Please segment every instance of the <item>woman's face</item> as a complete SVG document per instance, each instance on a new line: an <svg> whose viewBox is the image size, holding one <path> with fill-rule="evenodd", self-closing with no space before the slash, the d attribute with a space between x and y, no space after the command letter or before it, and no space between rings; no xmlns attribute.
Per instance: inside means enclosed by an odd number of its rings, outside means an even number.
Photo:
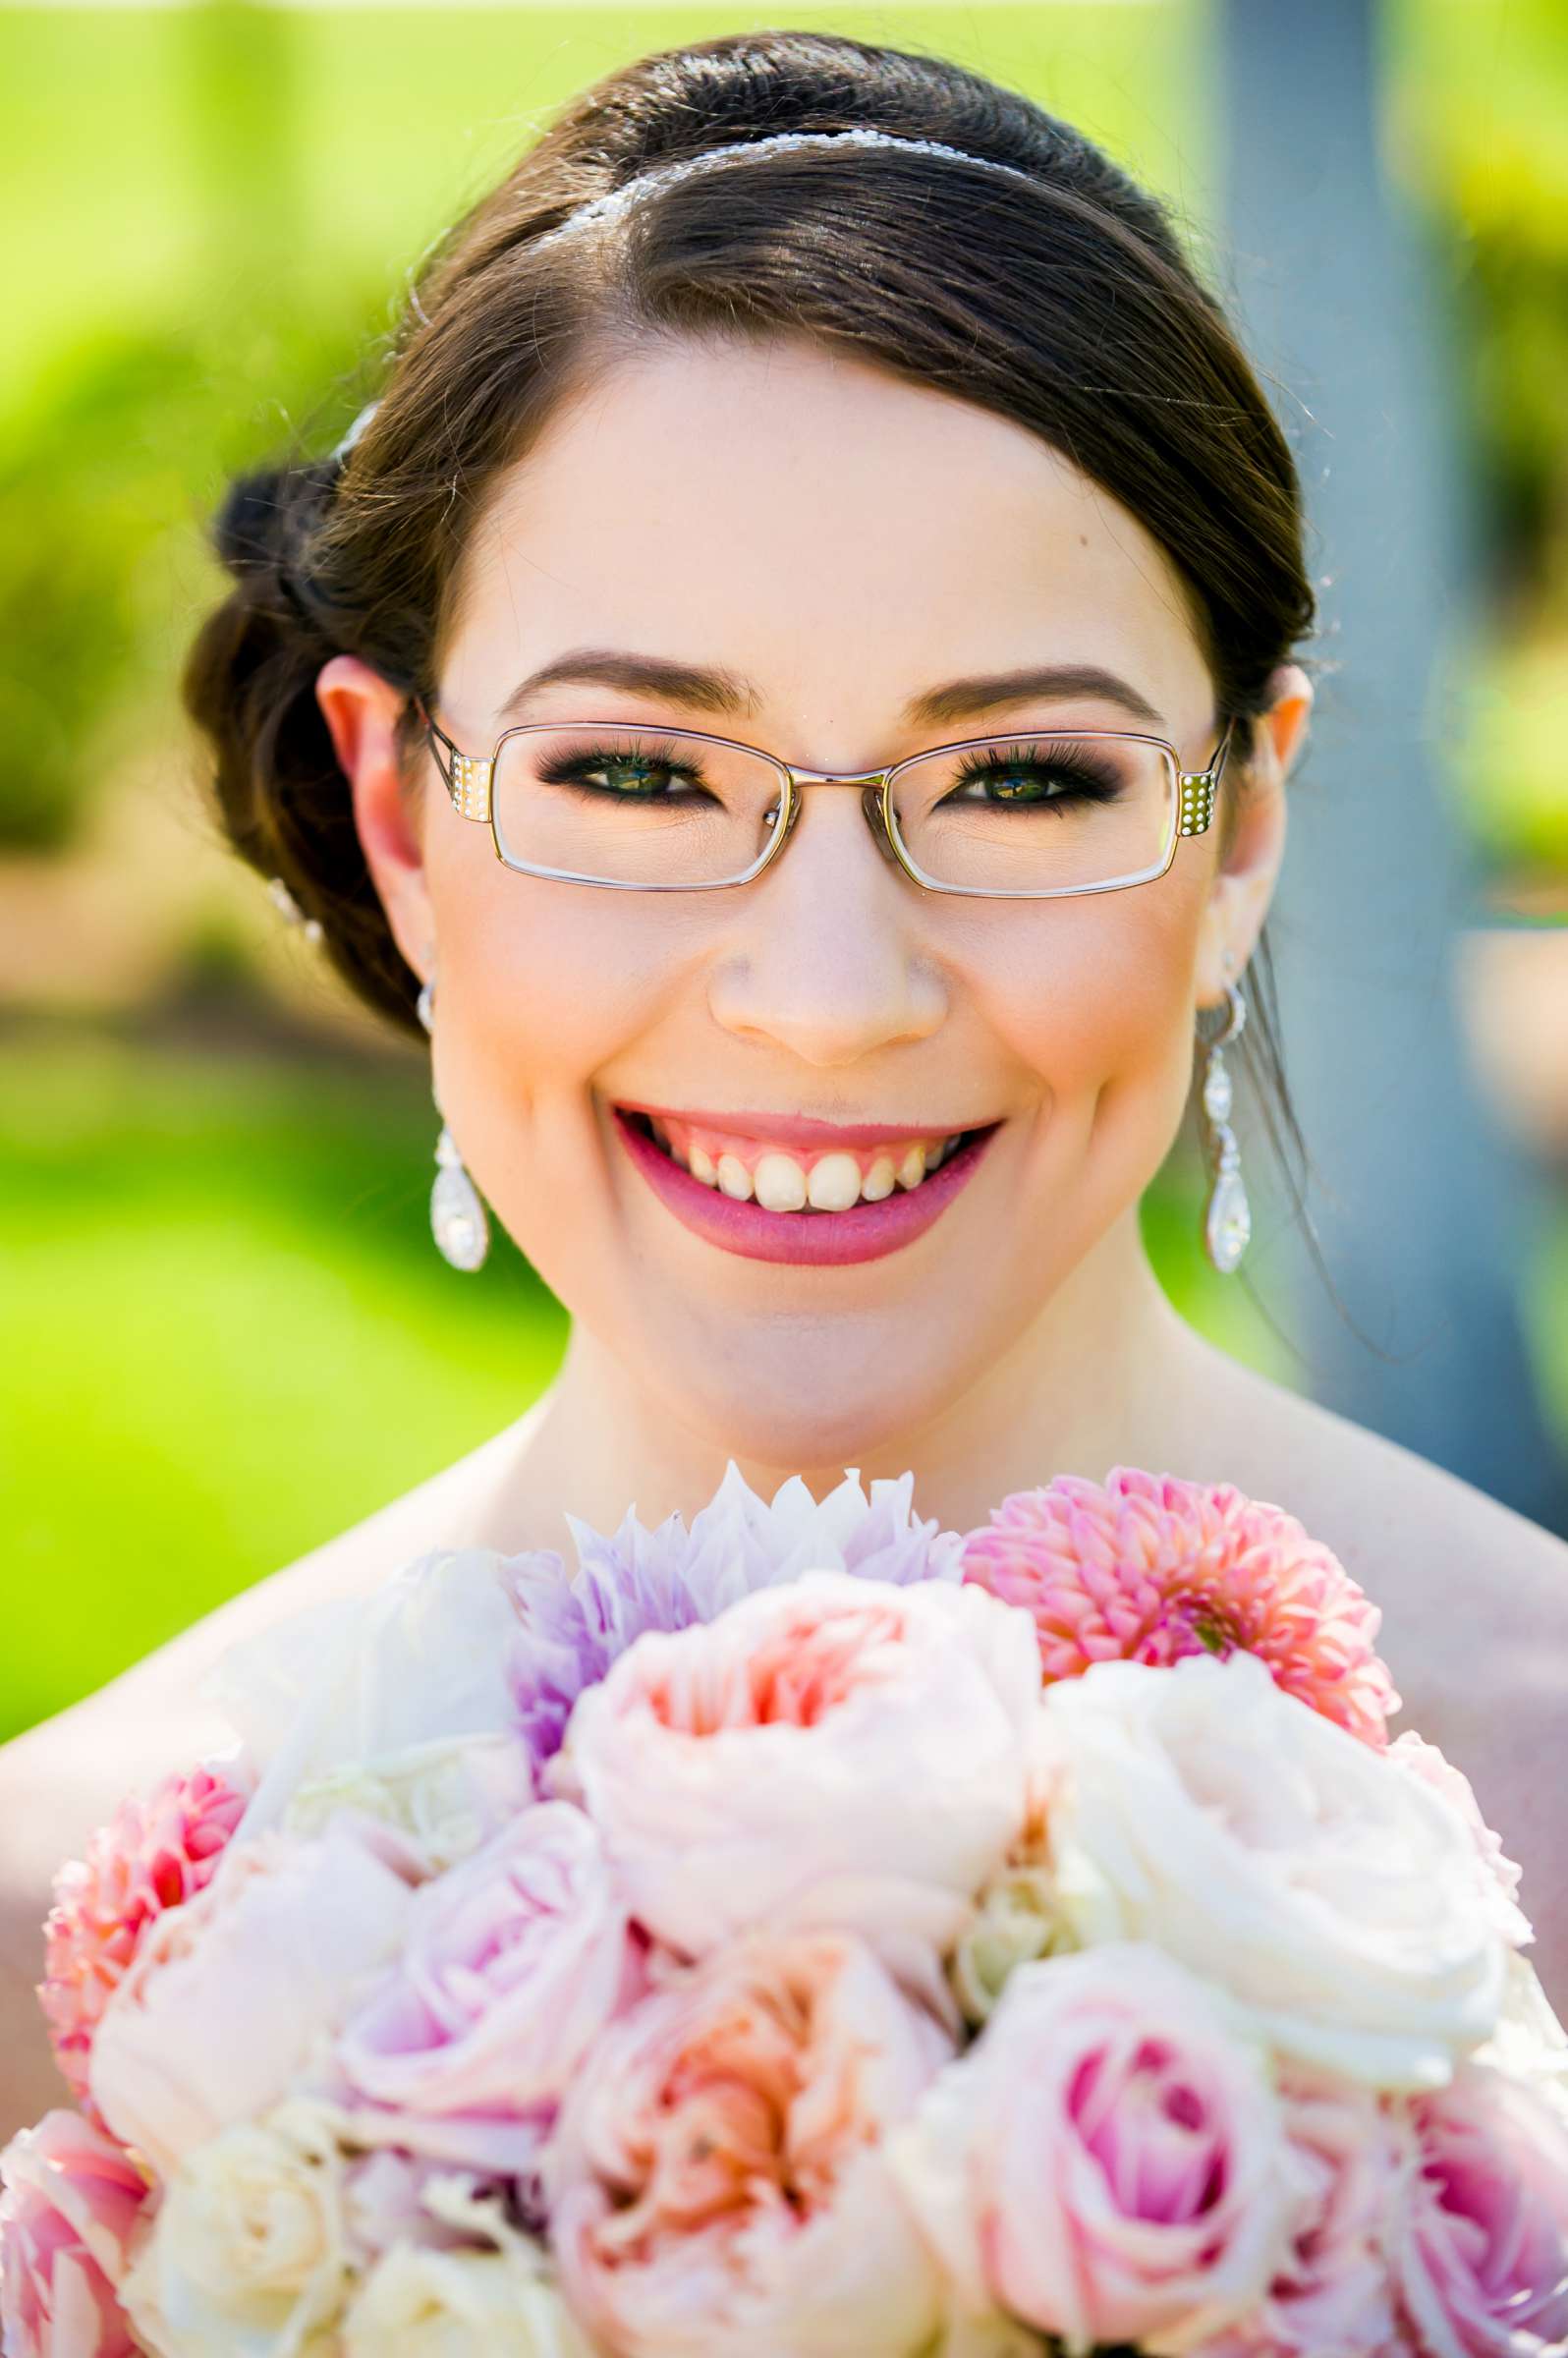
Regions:
<svg viewBox="0 0 1568 2358"><path fill-rule="evenodd" d="M471 1174L531 1262L661 1409L734 1455L779 1465L874 1463L879 1444L921 1430L1019 1342L1088 1257L1126 1251L1139 1198L1172 1144L1190 1081L1196 1009L1222 996L1221 947L1245 962L1263 913L1283 829L1239 843L1234 875L1217 875L1218 830L1181 842L1164 876L1127 890L1015 904L925 893L883 856L854 792L811 787L782 857L751 885L703 894L615 892L533 879L498 863L487 829L459 818L431 765L417 834L405 837L363 751L355 777L362 836L405 955L435 982L434 1089ZM481 757L514 721L606 719L725 734L814 769L864 772L943 741L1027 729L1148 729L1201 769L1215 748L1214 694L1175 573L1139 523L1035 436L994 415L808 345L676 346L612 364L501 484L470 550L440 676L439 719L461 748ZM1150 723L1110 693L1036 696L912 727L905 708L947 682L1048 665L1092 666L1119 678L1159 716ZM723 675L741 702L725 709L674 693L561 679L501 709L534 670L579 649L615 650ZM767 1210L679 1170L625 1110L656 1111L689 1162L787 1199L793 1167L830 1201L860 1175L858 1209ZM917 1148L981 1129L987 1142L867 1216L865 1205Z"/></svg>

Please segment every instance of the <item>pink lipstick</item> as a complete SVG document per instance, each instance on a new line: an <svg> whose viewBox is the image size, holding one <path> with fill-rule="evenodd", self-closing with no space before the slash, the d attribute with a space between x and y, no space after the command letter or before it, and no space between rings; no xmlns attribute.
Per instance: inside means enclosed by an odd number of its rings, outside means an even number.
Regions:
<svg viewBox="0 0 1568 2358"><path fill-rule="evenodd" d="M970 1133L922 1183L877 1202L863 1201L849 1209L826 1212L767 1210L754 1201L736 1200L696 1178L657 1144L638 1111L618 1106L612 1108L616 1130L633 1163L667 1207L693 1232L720 1249L748 1259L798 1265L842 1266L878 1259L901 1249L930 1228L973 1177L999 1126L995 1123ZM910 1135L887 1127L864 1127L836 1135L866 1146ZM833 1135L827 1125L799 1125L812 1130L822 1145ZM735 1117L726 1117L726 1128L738 1129ZM779 1125L769 1124L772 1137L779 1138Z"/></svg>

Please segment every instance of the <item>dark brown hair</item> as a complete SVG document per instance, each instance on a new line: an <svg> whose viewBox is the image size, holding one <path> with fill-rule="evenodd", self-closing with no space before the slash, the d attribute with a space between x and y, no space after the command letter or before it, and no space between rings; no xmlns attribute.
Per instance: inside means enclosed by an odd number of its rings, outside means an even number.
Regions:
<svg viewBox="0 0 1568 2358"><path fill-rule="evenodd" d="M391 936L358 841L350 795L312 691L318 670L334 651L352 651L407 691L431 700L460 559L490 485L617 349L654 337L804 337L992 411L1039 435L1131 511L1166 551L1185 586L1223 719L1241 724L1221 793L1221 844L1229 843L1268 680L1314 624L1296 470L1279 426L1219 304L1201 282L1162 207L1082 135L1026 99L951 62L813 31L763 29L648 55L613 73L581 96L426 260L413 288L375 413L345 463L300 460L236 481L214 524L214 542L237 585L200 630L186 667L185 700L215 753L215 795L229 839L261 874L282 874L339 970L365 999L414 1031L417 982ZM859 127L939 141L1028 173L1028 178L885 147L786 151L661 188L607 229L536 246L576 206L655 164L779 133ZM1280 1063L1271 960L1261 941L1249 974L1249 1023L1241 1046L1276 1151L1305 1154Z"/></svg>

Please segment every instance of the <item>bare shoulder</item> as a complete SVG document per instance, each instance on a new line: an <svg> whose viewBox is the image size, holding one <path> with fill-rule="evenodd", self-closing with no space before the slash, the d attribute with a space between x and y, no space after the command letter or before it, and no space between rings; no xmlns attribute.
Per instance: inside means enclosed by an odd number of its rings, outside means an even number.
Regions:
<svg viewBox="0 0 1568 2358"><path fill-rule="evenodd" d="M1285 1507L1333 1551L1381 1611L1378 1644L1403 1701L1395 1729L1415 1728L1466 1772L1486 1817L1524 1872L1522 1898L1539 1936L1531 1958L1559 2010L1568 2011L1568 1819L1558 1798L1568 1777L1568 1542L1414 1452L1244 1370L1239 1379L1216 1381L1219 1410L1205 1446L1211 1462L1191 1468L1196 1479L1233 1481L1250 1494Z"/></svg>

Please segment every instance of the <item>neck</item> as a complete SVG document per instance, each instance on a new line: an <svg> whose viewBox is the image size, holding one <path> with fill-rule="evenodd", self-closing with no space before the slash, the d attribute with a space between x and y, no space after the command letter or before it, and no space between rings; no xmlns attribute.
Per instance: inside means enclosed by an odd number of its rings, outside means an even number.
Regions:
<svg viewBox="0 0 1568 2358"><path fill-rule="evenodd" d="M914 1470L916 1510L954 1530L974 1529L1010 1490L1036 1487L1061 1472L1102 1480L1117 1463L1203 1478L1192 1454L1203 1447L1205 1404L1224 1360L1175 1312L1148 1263L1134 1211L1100 1241L1005 1353L924 1424L859 1450L849 1440L842 1459L811 1467L744 1457L677 1421L667 1397L649 1394L586 1328L576 1328L556 1383L521 1424L492 1511L497 1545L560 1544L563 1512L610 1529L633 1502L645 1524L676 1511L689 1518L713 1493L733 1453L752 1488L766 1498L797 1473L820 1498L855 1465L865 1481Z"/></svg>

